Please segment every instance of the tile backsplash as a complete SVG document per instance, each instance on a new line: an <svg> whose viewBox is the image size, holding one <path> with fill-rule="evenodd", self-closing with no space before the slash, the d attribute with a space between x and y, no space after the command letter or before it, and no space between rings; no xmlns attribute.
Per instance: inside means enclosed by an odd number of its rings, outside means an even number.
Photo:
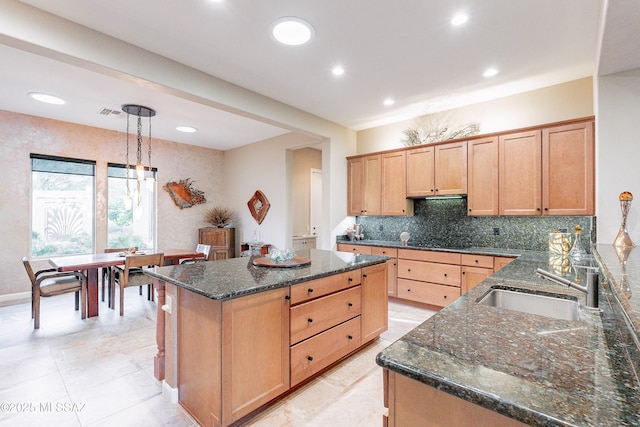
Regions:
<svg viewBox="0 0 640 427"><path fill-rule="evenodd" d="M596 217L586 216L517 217L510 216L490 217L467 217L467 202L466 198L426 199L416 199L414 203L414 217L391 217L387 216L371 217L364 216L356 217L356 221L363 226L365 239L391 241L399 241L400 232L407 231L410 235L409 245L418 246L458 248L475 247L488 247L546 251L548 247L549 233L558 230L573 232L574 227L579 224L582 228L582 240L585 247L589 247L587 242L595 239Z"/></svg>

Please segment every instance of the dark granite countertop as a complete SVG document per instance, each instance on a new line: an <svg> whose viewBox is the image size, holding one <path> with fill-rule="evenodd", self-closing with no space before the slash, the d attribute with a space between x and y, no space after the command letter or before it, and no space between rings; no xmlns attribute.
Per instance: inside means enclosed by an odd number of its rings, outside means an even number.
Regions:
<svg viewBox="0 0 640 427"><path fill-rule="evenodd" d="M305 251L298 251L296 255L311 258L311 264L303 267L287 268L258 267L251 264L254 258L245 257L183 265L159 267L143 270L146 274L213 299L222 300L282 287L347 271L385 262L388 258L383 256L364 255L322 250L313 249Z"/></svg>
<svg viewBox="0 0 640 427"><path fill-rule="evenodd" d="M640 386L636 374L640 364L635 338L626 321L627 314L622 310L612 285L603 280L600 289L600 311L584 309L585 296L581 293L539 278L534 274L537 268L549 270L572 280L583 279L584 269L557 270L558 264L545 252L520 251L521 256L384 350L376 357L379 365L471 402L531 425L544 426L640 426ZM580 319L576 321L561 320L481 305L476 302L493 287L528 290L535 293L548 293L576 297L582 306ZM619 266L619 259L612 260L610 250L599 247L595 258L606 261L603 271L612 262ZM626 280L640 287L640 271L633 281ZM613 265L613 275L620 274Z"/></svg>
<svg viewBox="0 0 640 427"><path fill-rule="evenodd" d="M430 251L451 252L468 253L473 254L499 256L516 257L530 251L502 248L480 247L443 247L421 246L412 245L411 243L405 246L399 241L371 240L353 240L355 241L337 239L335 243L345 244L382 247L388 247L402 249L410 249Z"/></svg>

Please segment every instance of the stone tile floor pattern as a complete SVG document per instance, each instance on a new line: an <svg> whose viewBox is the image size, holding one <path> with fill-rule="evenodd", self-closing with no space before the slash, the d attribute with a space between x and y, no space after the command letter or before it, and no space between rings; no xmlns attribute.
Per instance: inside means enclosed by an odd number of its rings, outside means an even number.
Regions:
<svg viewBox="0 0 640 427"><path fill-rule="evenodd" d="M156 304L139 295L137 288L129 288L125 297L125 316L121 319L117 310L109 310L106 303L100 302L100 316L82 321L73 307L73 294L43 299L41 305L41 329L34 332L30 312L30 302L0 307L0 426L136 426L192 426L197 425L178 404L171 404L163 394L161 384L153 377L153 358L156 352L155 339ZM260 427L308 426L357 427L382 426L383 407L382 370L375 362L376 354L432 315L433 311L393 302L389 302L389 328L378 340L299 389L277 402L244 425Z"/></svg>

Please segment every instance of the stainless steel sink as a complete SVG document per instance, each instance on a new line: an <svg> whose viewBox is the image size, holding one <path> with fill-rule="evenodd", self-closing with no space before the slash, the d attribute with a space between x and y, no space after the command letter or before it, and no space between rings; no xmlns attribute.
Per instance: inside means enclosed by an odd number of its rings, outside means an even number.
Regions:
<svg viewBox="0 0 640 427"><path fill-rule="evenodd" d="M571 321L580 319L580 312L577 300L560 298L549 296L509 290L492 288L486 295L477 300L478 303L487 306L533 314L549 317L562 320L569 320Z"/></svg>

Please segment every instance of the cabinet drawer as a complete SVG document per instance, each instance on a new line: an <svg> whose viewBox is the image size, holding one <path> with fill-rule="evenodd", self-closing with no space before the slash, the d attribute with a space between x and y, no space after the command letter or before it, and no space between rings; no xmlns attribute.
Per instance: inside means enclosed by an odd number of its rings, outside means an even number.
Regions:
<svg viewBox="0 0 640 427"><path fill-rule="evenodd" d="M493 269L494 263L493 256L479 255L466 254L462 254L461 258L462 260L461 264L467 266L487 268Z"/></svg>
<svg viewBox="0 0 640 427"><path fill-rule="evenodd" d="M421 261L433 262L459 265L461 262L461 254L459 253L429 251L405 249L398 249L398 258Z"/></svg>
<svg viewBox="0 0 640 427"><path fill-rule="evenodd" d="M290 311L290 343L293 344L303 340L356 316L361 314L361 285L353 288L339 292L292 307Z"/></svg>
<svg viewBox="0 0 640 427"><path fill-rule="evenodd" d="M367 254L367 255L371 254L371 251L372 247L370 246L357 245L345 244L338 244L338 249L339 251L356 253L359 254Z"/></svg>
<svg viewBox="0 0 640 427"><path fill-rule="evenodd" d="M371 247L371 254L374 255L383 256L387 256L393 258L397 258L398 252L399 251L395 248L379 247Z"/></svg>
<svg viewBox="0 0 640 427"><path fill-rule="evenodd" d="M291 286L291 305L297 304L326 295L338 291L361 284L361 270L358 269L322 278L301 283Z"/></svg>
<svg viewBox="0 0 640 427"><path fill-rule="evenodd" d="M403 279L398 279L397 293L399 298L405 299L428 304L443 307L451 303L460 296L460 288L456 287L435 284Z"/></svg>
<svg viewBox="0 0 640 427"><path fill-rule="evenodd" d="M440 264L436 263L398 259L398 277L402 278L460 287L461 272L459 265Z"/></svg>
<svg viewBox="0 0 640 427"><path fill-rule="evenodd" d="M291 347L290 353L291 371L291 386L294 386L314 374L318 372L355 350L360 346L361 338L361 324L359 316L334 327L311 338Z"/></svg>

